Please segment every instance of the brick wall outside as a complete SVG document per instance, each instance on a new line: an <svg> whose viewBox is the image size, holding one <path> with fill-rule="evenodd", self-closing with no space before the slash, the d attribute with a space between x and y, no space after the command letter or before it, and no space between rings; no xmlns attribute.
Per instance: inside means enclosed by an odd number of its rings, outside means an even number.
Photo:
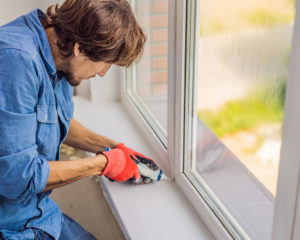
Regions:
<svg viewBox="0 0 300 240"><path fill-rule="evenodd" d="M137 65L137 85L139 94L143 97L154 97L167 96L168 58L168 0L135 0L135 11L139 22L146 33L148 40L142 57Z"/></svg>

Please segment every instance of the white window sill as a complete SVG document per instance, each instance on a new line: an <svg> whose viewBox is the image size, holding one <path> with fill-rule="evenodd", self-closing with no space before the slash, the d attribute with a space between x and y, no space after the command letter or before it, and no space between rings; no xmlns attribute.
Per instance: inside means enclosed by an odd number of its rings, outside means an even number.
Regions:
<svg viewBox="0 0 300 240"><path fill-rule="evenodd" d="M113 183L101 176L101 183L105 190L108 199L120 225L127 239L137 240L168 239L186 239L193 240L206 239L204 240L214 239L203 221L197 214L174 181L163 181L154 183L147 185L132 186L124 183ZM80 97L74 97L75 109L74 117L85 126L98 133L113 139L117 141L121 141L141 152L146 155L155 159L155 154L145 139L139 132L120 102L114 102L110 101L98 103L91 102Z"/></svg>

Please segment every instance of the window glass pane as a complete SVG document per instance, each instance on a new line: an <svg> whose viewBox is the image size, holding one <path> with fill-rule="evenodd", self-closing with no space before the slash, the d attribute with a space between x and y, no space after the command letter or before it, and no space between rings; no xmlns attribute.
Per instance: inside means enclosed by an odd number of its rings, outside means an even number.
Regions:
<svg viewBox="0 0 300 240"><path fill-rule="evenodd" d="M195 57L194 71L196 78L193 107L194 122L191 132L195 140L190 144L189 149L193 154L193 159L186 168L193 176L195 183L205 183L206 192L209 196L224 220L230 222L236 231L239 225L252 239L270 239L279 163L285 94L291 46L291 42L295 10L295 0L247 0L243 1L235 0L201 0L200 5L200 26L196 30L199 39L197 43L198 53ZM191 87L189 94L193 91Z"/></svg>
<svg viewBox="0 0 300 240"><path fill-rule="evenodd" d="M134 77L131 78L132 84L132 90L135 97L139 100L143 107L143 109L147 109L153 118L153 121L157 123L166 137L167 123L167 92L168 88L167 84L168 78L168 0L142 0L140 1L132 1L136 16L143 29L147 35L147 41L143 56L133 70Z"/></svg>

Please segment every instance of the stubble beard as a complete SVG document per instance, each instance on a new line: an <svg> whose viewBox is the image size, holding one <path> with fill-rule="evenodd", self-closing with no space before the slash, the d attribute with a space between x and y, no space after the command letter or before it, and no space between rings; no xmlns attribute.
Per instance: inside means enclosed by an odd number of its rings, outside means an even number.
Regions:
<svg viewBox="0 0 300 240"><path fill-rule="evenodd" d="M82 80L76 80L74 74L74 66L68 61L67 61L61 66L62 70L60 72L61 77L66 77L67 80L71 86L75 87L79 85L81 81Z"/></svg>

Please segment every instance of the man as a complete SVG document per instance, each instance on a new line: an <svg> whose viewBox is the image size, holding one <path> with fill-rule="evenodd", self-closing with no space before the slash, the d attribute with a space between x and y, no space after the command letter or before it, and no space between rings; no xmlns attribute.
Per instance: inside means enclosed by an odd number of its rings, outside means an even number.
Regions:
<svg viewBox="0 0 300 240"><path fill-rule="evenodd" d="M126 0L66 0L60 5L50 6L45 14L37 9L0 28L0 178L0 239L79 239L95 239L92 235L86 232L74 221L62 213L57 204L49 198L51 190L88 176L100 174L117 181L139 180L140 176L136 163L142 155L120 143L94 133L83 126L73 118L73 104L72 100L73 86L79 85L81 81L96 75L104 76L112 64L123 66L129 66L141 55L145 41L145 36L136 20ZM59 159L59 147L62 142L74 147L98 154L94 157L72 161L54 161ZM113 150L105 152L105 146ZM146 159L154 166L156 165L150 159Z"/></svg>

